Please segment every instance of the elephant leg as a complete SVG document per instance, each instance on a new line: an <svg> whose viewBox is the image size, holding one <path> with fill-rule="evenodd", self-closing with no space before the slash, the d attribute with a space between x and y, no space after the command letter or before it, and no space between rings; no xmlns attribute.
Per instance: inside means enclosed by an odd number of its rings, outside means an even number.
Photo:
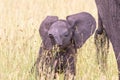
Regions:
<svg viewBox="0 0 120 80"><path fill-rule="evenodd" d="M95 39L96 48L97 52L96 55L97 53L97 61L100 66L100 67L103 72L106 71L107 67L107 58L109 51L109 40L107 36L105 31L102 32L104 33L100 34L102 35L96 34L97 35Z"/></svg>
<svg viewBox="0 0 120 80"><path fill-rule="evenodd" d="M68 59L67 57L67 66L65 72L64 80L75 80L75 76L76 70L75 64L76 60L75 62L75 56L74 55L70 55Z"/></svg>
<svg viewBox="0 0 120 80"><path fill-rule="evenodd" d="M59 66L59 61L57 60L56 59L53 65L55 67L53 67L55 70L54 75L54 79L59 80L59 72L58 71L59 67L58 64Z"/></svg>
<svg viewBox="0 0 120 80"><path fill-rule="evenodd" d="M110 40L112 44L115 56L117 64L118 71L119 79L120 80L120 44L119 40L120 42L120 37L110 37ZM119 36L119 34L115 33L114 36Z"/></svg>
<svg viewBox="0 0 120 80"><path fill-rule="evenodd" d="M119 80L120 80L120 54L115 54L117 62L118 72Z"/></svg>
<svg viewBox="0 0 120 80"><path fill-rule="evenodd" d="M103 25L104 25L101 18L99 14L98 15L98 28L95 34L95 42L97 53L97 61L100 66L101 69L104 73L106 71L107 67L107 57L109 50L109 40L107 35L106 30L105 30Z"/></svg>
<svg viewBox="0 0 120 80"><path fill-rule="evenodd" d="M117 63L118 71L119 80L120 80L120 50L120 46L118 45L119 46L119 47L115 47L117 46L117 44L115 45L113 45L114 51L115 51L115 55Z"/></svg>
<svg viewBox="0 0 120 80"><path fill-rule="evenodd" d="M118 72L119 80L120 80L120 57L118 61L117 59L118 70Z"/></svg>
<svg viewBox="0 0 120 80"><path fill-rule="evenodd" d="M95 33L95 42L96 48L97 54L96 52L97 56L96 54L97 58L97 62L100 66L101 62L101 52L100 54L101 50L101 37L100 36L102 35L103 31L103 27L101 18L98 12L98 27Z"/></svg>
<svg viewBox="0 0 120 80"><path fill-rule="evenodd" d="M120 52L117 60L118 70L118 72L119 80L120 80Z"/></svg>

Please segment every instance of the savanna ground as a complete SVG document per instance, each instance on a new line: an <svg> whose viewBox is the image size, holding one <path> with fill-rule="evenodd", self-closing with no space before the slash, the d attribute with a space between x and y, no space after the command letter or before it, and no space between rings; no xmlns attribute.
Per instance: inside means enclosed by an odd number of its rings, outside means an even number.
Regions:
<svg viewBox="0 0 120 80"><path fill-rule="evenodd" d="M44 18L48 15L55 15L64 20L66 16L69 15L80 12L85 11L91 13L95 18L97 21L97 11L96 6L94 0L0 0L0 80L35 80L34 75L29 74L29 72L37 57L41 41L38 30L40 24ZM96 60L96 52L94 42L94 36L91 36L87 41L81 49L79 50L77 58L77 71L76 80L116 80L118 79L117 75L117 71L116 62L112 47L110 45L110 50L108 54L108 69L104 75L99 68L99 65L97 65Z"/></svg>

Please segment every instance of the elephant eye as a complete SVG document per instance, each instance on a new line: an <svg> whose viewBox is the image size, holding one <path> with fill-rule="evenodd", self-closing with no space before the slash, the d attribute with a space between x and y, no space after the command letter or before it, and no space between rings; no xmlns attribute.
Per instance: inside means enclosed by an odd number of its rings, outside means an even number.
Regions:
<svg viewBox="0 0 120 80"><path fill-rule="evenodd" d="M65 32L64 35L66 37L70 34L67 32Z"/></svg>
<svg viewBox="0 0 120 80"><path fill-rule="evenodd" d="M54 38L52 34L49 34L49 36L52 40Z"/></svg>

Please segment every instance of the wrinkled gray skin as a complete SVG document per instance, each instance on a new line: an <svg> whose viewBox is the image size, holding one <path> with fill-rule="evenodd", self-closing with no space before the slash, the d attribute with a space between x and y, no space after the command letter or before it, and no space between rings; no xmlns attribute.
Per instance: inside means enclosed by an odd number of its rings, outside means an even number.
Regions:
<svg viewBox="0 0 120 80"><path fill-rule="evenodd" d="M72 34L72 30L71 32L70 25L64 20L59 20L57 21L51 25L50 30L49 28L48 35L51 37L49 38L54 38L55 40L55 44L56 44L61 47L65 48L66 47L70 44L71 44Z"/></svg>
<svg viewBox="0 0 120 80"><path fill-rule="evenodd" d="M76 63L75 55L77 51L78 48L82 47L82 46L85 42L93 33L96 27L96 23L94 18L88 13L84 12L76 14L74 14L66 17L66 20L57 20L59 19L55 16L47 16L43 21L40 27L39 32L42 39L43 44L43 48L46 50L51 50L54 45L57 44L60 48L62 51L56 53L56 58L57 64L55 68L55 73L56 73L58 68L65 70L64 72L65 72L67 76L67 73L66 73L68 70L71 75L75 75L75 61ZM61 58L63 58L63 64L59 63ZM39 55L42 53L41 49ZM58 65L60 65L63 67L58 67ZM69 67L68 65L69 63Z"/></svg>
<svg viewBox="0 0 120 80"><path fill-rule="evenodd" d="M56 16L47 16L43 22L42 22L40 26L39 33L42 39L43 47L48 50L52 49L53 46L51 42L50 38L48 34L48 31L51 25L56 21L58 21L58 17Z"/></svg>
<svg viewBox="0 0 120 80"><path fill-rule="evenodd" d="M98 28L96 32L96 34L100 35L101 34L102 34L103 30L104 28L106 32L109 39L110 39L111 43L112 43L116 58L118 66L118 70L120 71L120 0L95 0L96 2L96 3L98 10ZM119 74L119 80L120 80L120 72Z"/></svg>
<svg viewBox="0 0 120 80"><path fill-rule="evenodd" d="M76 44L77 48L81 47L82 45L89 37L90 36L92 35L95 29L96 25L96 23L93 17L89 14L85 12L81 12L83 13L74 14L74 15L67 16L66 21L64 20L57 20L59 19L55 16L47 16L45 20L42 23L39 30L40 35L44 44L44 48L49 50L51 49L53 45L51 43L49 39L50 39L50 36L53 36L55 40L55 41L58 45L62 45L63 48L63 46L65 47L70 43L70 39L74 39Z"/></svg>
<svg viewBox="0 0 120 80"><path fill-rule="evenodd" d="M67 21L70 25L70 26L73 30L74 31L73 34L74 34L72 38L74 39L76 47L78 48L82 47L82 46L85 42L93 33L96 27L96 23L94 18L92 17L93 16L88 13L84 12L81 13L76 14L68 16L67 17Z"/></svg>

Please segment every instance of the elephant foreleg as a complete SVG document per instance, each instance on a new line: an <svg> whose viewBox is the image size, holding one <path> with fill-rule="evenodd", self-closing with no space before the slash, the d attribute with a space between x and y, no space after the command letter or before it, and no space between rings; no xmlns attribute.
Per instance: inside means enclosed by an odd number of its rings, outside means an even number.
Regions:
<svg viewBox="0 0 120 80"><path fill-rule="evenodd" d="M75 80L75 75L76 71L75 64L76 60L75 62L75 56L69 56L69 58L67 60L67 67L65 73L64 80Z"/></svg>

